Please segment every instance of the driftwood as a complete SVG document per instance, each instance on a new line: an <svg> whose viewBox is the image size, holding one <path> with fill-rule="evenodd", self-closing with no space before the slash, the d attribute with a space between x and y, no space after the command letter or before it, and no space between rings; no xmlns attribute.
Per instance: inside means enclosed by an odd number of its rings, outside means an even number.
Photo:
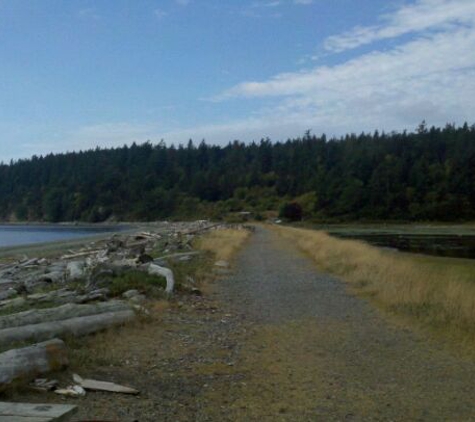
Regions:
<svg viewBox="0 0 475 422"><path fill-rule="evenodd" d="M109 312L100 314L67 319L60 321L54 321L28 325L0 330L0 345L7 345L19 341L31 340L40 341L67 335L78 336L82 336L106 329L112 326L122 324L132 320L135 315L131 309L125 311Z"/></svg>
<svg viewBox="0 0 475 422"><path fill-rule="evenodd" d="M165 277L167 282L165 291L169 294L173 293L175 281L174 282L174 277L173 273L170 269L163 267L160 266L156 264L150 264L148 268L148 273L152 275L159 275Z"/></svg>
<svg viewBox="0 0 475 422"><path fill-rule="evenodd" d="M220 223L216 223L218 224L213 224L211 225L198 228L199 229L189 230L182 233L186 235L195 234L203 231L210 230L217 227L221 225Z"/></svg>
<svg viewBox="0 0 475 422"><path fill-rule="evenodd" d="M73 374L73 378L74 382L78 384L82 387L87 390L104 391L117 393L128 394L139 394L139 391L135 389L117 384L109 382L93 380L94 379L84 379L77 374Z"/></svg>
<svg viewBox="0 0 475 422"><path fill-rule="evenodd" d="M84 305L68 304L53 308L42 309L38 310L34 309L10 315L0 316L0 329L11 328L27 325L49 322L84 316L102 314L100 313L123 311L130 310L130 308L126 303L119 301L110 301L101 303Z"/></svg>
<svg viewBox="0 0 475 422"><path fill-rule="evenodd" d="M67 349L63 341L57 339L53 339L36 345L19 349L13 349L0 354L0 389L3 389L14 381L21 380L31 379L41 374L62 369L68 365Z"/></svg>
<svg viewBox="0 0 475 422"><path fill-rule="evenodd" d="M184 252L178 253L168 254L155 258L154 257L154 262L160 262L167 259L175 260L179 260L181 258L186 258L196 256L201 254L201 252L199 251L192 251L190 252Z"/></svg>
<svg viewBox="0 0 475 422"><path fill-rule="evenodd" d="M61 259L70 259L82 257L94 254L96 254L102 251L101 249L94 249L96 250L83 251L75 253L71 253L66 255L61 256Z"/></svg>
<svg viewBox="0 0 475 422"><path fill-rule="evenodd" d="M70 419L71 416L77 412L77 406L71 405L43 404L16 403L0 402L0 422L64 422Z"/></svg>

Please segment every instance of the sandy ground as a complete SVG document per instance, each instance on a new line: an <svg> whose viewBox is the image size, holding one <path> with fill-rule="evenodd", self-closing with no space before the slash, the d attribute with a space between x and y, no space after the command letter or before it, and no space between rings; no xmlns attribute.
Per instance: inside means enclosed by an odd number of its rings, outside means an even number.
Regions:
<svg viewBox="0 0 475 422"><path fill-rule="evenodd" d="M78 420L139 421L435 421L441 420L466 421L475 419L474 389L475 363L458 357L422 335L399 328L386 320L366 302L349 294L342 282L318 272L306 257L269 231L259 228L236 259L233 274L224 275L205 291L206 295L180 297L168 304L157 303L150 321L138 323L84 340L89 347L73 356L73 367L67 373L58 375L65 384L74 370L84 376L132 385L142 392L134 397L90 392L84 399L63 399L51 393L34 393L24 390L12 393L6 398L17 401L75 403L79 406Z"/></svg>

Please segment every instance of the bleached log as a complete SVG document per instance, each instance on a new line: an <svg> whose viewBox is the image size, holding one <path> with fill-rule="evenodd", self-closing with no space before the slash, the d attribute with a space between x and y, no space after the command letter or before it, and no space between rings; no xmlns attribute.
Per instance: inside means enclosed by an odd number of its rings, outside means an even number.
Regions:
<svg viewBox="0 0 475 422"><path fill-rule="evenodd" d="M130 306L123 302L119 301L111 301L95 304L88 304L84 305L72 304L67 304L57 307L38 310L34 309L14 314L0 316L0 329L11 328L54 321L63 320L73 318L100 314L108 312L114 312L130 310Z"/></svg>
<svg viewBox="0 0 475 422"><path fill-rule="evenodd" d="M159 261L167 259L171 259L173 260L181 258L191 257L199 255L202 252L198 251L193 251L189 252L184 252L178 253L168 254L155 258L154 257L154 261Z"/></svg>
<svg viewBox="0 0 475 422"><path fill-rule="evenodd" d="M165 290L167 294L169 294L173 293L175 281L174 282L174 277L173 273L170 269L163 267L160 266L156 264L150 264L148 268L148 273L152 275L158 275L162 276L166 278L166 288Z"/></svg>
<svg viewBox="0 0 475 422"><path fill-rule="evenodd" d="M61 256L61 259L70 259L82 257L94 254L96 254L102 251L102 249L94 249L96 250L84 251L76 253L73 253L66 255Z"/></svg>
<svg viewBox="0 0 475 422"><path fill-rule="evenodd" d="M41 374L62 369L69 364L67 353L67 349L63 341L55 339L28 347L17 349L13 349L0 354L0 391L13 382L19 380L27 380L32 379Z"/></svg>
<svg viewBox="0 0 475 422"><path fill-rule="evenodd" d="M76 337L91 334L105 329L115 325L120 325L130 321L135 317L135 313L130 309L125 311L109 312L100 314L73 318L58 321L54 321L28 325L0 330L0 345L7 345L15 342L31 340L38 341L42 341L53 338L71 335Z"/></svg>

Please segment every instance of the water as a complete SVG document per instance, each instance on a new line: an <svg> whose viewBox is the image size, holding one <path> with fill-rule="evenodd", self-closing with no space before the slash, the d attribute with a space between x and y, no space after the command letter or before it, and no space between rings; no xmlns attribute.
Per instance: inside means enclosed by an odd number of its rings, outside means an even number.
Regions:
<svg viewBox="0 0 475 422"><path fill-rule="evenodd" d="M366 234L360 233L345 234L341 233L331 233L338 237L349 238L363 240L376 246L392 248L407 252L418 253L437 256L463 258L475 259L475 235L470 235L440 234L436 235L420 234L399 234L377 233Z"/></svg>
<svg viewBox="0 0 475 422"><path fill-rule="evenodd" d="M103 233L114 232L121 230L121 228L112 226L108 227L55 226L51 225L40 226L26 225L0 225L0 247L5 247L23 245L29 245L33 244L57 241L78 239Z"/></svg>

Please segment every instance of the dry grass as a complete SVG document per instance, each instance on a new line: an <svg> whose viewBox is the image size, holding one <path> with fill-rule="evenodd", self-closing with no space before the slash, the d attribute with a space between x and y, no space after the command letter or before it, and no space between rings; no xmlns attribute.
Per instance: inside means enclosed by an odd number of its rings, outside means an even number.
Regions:
<svg viewBox="0 0 475 422"><path fill-rule="evenodd" d="M359 241L336 239L323 232L285 227L274 227L275 231L309 255L322 270L341 277L351 285L358 293L368 296L384 308L399 315L408 316L446 335L471 344L475 343L475 263L467 260L450 259L414 256L382 250Z"/></svg>
<svg viewBox="0 0 475 422"><path fill-rule="evenodd" d="M251 233L247 230L229 229L224 229L220 230L215 230L200 238L197 242L197 248L213 253L217 260L222 260L229 261L244 243Z"/></svg>

